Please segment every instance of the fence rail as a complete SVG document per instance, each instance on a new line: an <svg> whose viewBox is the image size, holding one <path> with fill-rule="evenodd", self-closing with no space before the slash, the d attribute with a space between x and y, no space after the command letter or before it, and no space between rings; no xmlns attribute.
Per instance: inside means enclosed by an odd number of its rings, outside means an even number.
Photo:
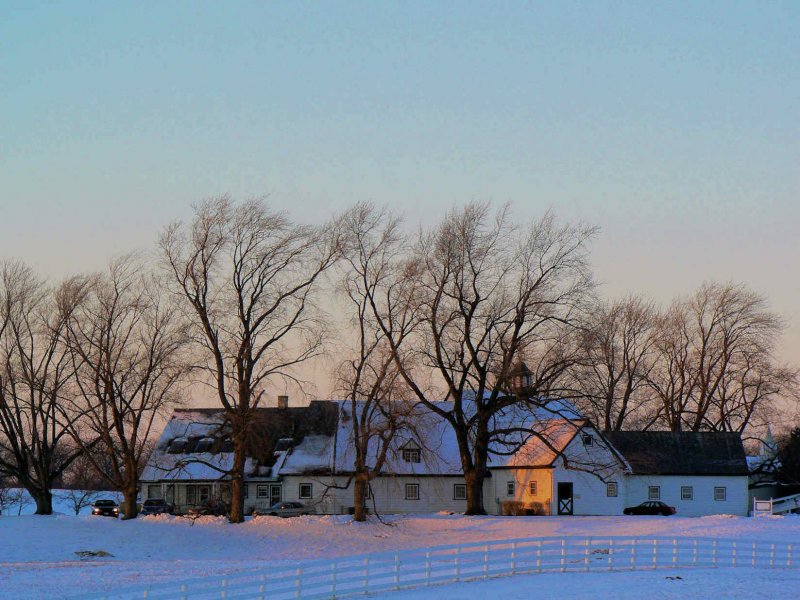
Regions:
<svg viewBox="0 0 800 600"><path fill-rule="evenodd" d="M352 597L372 593L522 574L565 572L648 570L669 568L718 567L799 568L793 544L776 542L729 540L704 538L632 537L613 536L609 537L549 537L506 540L443 546L312 561L223 577L197 579L171 583L162 583L120 591L75 597L85 600L179 599L186 600L220 599L281 600L292 598L316 599Z"/></svg>

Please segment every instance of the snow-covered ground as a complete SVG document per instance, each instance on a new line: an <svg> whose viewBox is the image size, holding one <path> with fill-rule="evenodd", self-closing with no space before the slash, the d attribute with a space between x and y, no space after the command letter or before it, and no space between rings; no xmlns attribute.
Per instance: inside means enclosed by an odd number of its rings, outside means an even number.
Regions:
<svg viewBox="0 0 800 600"><path fill-rule="evenodd" d="M112 590L154 582L218 575L268 567L272 563L447 544L526 537L573 535L655 535L800 542L800 516L759 519L725 516L695 518L661 517L468 517L457 515L391 517L388 526L375 521L356 523L344 516L303 517L288 519L261 517L233 527L222 518L205 517L193 523L180 517L148 517L126 522L102 517L57 515L52 517L28 516L0 518L0 589L2 598L59 598L83 592ZM542 575L514 579L513 593L535 590L543 598L553 589L553 596L576 597L591 584L594 597L622 597L619 590L631 588L631 595L645 584L667 598L682 597L688 581L709 582L715 576L715 595L720 596L719 585L724 579L725 589L742 597L772 597L750 583L763 580L765 587L800 583L798 572L759 571L723 569L709 576L705 571L680 570L676 572ZM490 597L507 593L505 587L513 584L498 580L403 593L402 597L463 597L464 586ZM110 556L80 560L76 551L106 551ZM664 579L677 574L683 579Z"/></svg>

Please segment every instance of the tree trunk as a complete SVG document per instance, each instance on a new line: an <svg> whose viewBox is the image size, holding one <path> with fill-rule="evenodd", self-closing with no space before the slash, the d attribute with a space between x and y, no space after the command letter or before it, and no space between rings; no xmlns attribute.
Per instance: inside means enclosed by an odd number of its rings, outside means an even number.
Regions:
<svg viewBox="0 0 800 600"><path fill-rule="evenodd" d="M137 486L135 482L130 484L123 489L123 500L124 504L123 509L123 520L134 519L138 516L137 490Z"/></svg>
<svg viewBox="0 0 800 600"><path fill-rule="evenodd" d="M465 478L467 497L467 508L465 512L466 515L483 515L487 514L484 507L483 498L483 485L485 477L485 472L481 469L471 469L465 473Z"/></svg>
<svg viewBox="0 0 800 600"><path fill-rule="evenodd" d="M233 464L231 472L231 505L229 519L230 523L240 523L244 522L244 470L246 458L246 432L235 430L232 435L234 449Z"/></svg>
<svg viewBox="0 0 800 600"><path fill-rule="evenodd" d="M355 478L354 487L354 521L362 522L366 520L366 498L369 481L367 474L357 473Z"/></svg>
<svg viewBox="0 0 800 600"><path fill-rule="evenodd" d="M52 502L52 491L48 489L32 489L28 488L29 493L36 503L36 510L35 514L40 515L50 515L53 513Z"/></svg>

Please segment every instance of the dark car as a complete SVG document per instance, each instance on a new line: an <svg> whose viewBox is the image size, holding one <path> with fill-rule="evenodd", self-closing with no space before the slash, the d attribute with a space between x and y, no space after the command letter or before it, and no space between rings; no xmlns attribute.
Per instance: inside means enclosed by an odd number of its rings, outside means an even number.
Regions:
<svg viewBox="0 0 800 600"><path fill-rule="evenodd" d="M230 507L224 502L220 500L210 500L203 505L198 507L192 507L187 511L187 515L192 517L203 516L227 516L230 511Z"/></svg>
<svg viewBox="0 0 800 600"><path fill-rule="evenodd" d="M101 499L95 501L92 506L92 515L97 516L106 516L116 518L119 516L119 506L115 501L107 499Z"/></svg>
<svg viewBox="0 0 800 600"><path fill-rule="evenodd" d="M273 504L264 514L272 516L287 517L292 517L310 514L310 509L303 504L299 502L284 501Z"/></svg>
<svg viewBox="0 0 800 600"><path fill-rule="evenodd" d="M624 508L624 515L660 515L667 516L676 514L676 508L659 501L646 501L637 506Z"/></svg>
<svg viewBox="0 0 800 600"><path fill-rule="evenodd" d="M173 507L163 499L152 498L144 501L141 508L140 514L145 516L147 515L172 514Z"/></svg>

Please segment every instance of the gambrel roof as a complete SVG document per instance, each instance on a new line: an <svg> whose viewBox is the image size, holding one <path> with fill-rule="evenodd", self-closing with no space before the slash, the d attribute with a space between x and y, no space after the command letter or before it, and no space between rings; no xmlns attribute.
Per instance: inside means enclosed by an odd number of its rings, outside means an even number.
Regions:
<svg viewBox="0 0 800 600"><path fill-rule="evenodd" d="M636 475L713 475L748 476L748 468L745 453L740 434L727 432L623 431L621 432L606 432L605 436L627 461Z"/></svg>

